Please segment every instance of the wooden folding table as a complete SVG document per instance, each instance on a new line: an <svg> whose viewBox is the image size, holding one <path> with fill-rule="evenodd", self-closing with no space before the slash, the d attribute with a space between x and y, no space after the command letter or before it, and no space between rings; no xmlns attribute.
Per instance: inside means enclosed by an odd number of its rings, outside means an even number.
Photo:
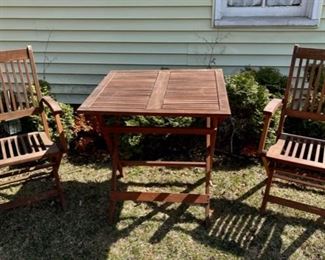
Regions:
<svg viewBox="0 0 325 260"><path fill-rule="evenodd" d="M190 70L165 70L111 71L100 83L78 109L78 112L96 116L100 123L101 132L104 137L110 152L112 161L112 178L110 191L109 220L113 220L116 202L128 200L143 202L153 201L191 203L204 205L206 220L209 221L210 201L210 185L212 164L218 123L230 115L230 110L222 69L192 69ZM148 161L136 162L119 160L119 143L120 135L130 133L153 134L206 135L206 158L204 162L166 161ZM119 191L117 185L117 171L123 176L123 168L127 165L164 166L187 167L202 167L206 168L205 181L205 194L144 192L135 192ZM206 120L206 127L184 127L180 128L166 127L157 127L123 126L118 123L121 116L132 116L132 115L180 117L200 117ZM114 124L106 124L105 119L109 115L117 119Z"/></svg>

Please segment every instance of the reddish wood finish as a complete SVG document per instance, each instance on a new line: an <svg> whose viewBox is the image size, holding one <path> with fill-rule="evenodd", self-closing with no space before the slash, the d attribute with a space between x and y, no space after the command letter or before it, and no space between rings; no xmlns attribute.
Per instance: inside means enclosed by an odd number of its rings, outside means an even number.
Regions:
<svg viewBox="0 0 325 260"><path fill-rule="evenodd" d="M229 116L230 112L227 96L224 84L223 75L221 70L165 70L161 71L113 71L108 74L93 92L78 109L78 111L92 114L97 113L132 115L136 114L149 115L198 116L218 116L218 118Z"/></svg>
<svg viewBox="0 0 325 260"><path fill-rule="evenodd" d="M294 48L285 95L283 101L276 99L271 101L264 110L264 129L260 140L259 151L262 156L263 162L268 175L268 179L265 193L262 204L261 211L265 210L268 202L275 203L316 214L325 216L325 209L315 207L294 201L285 199L270 195L270 191L272 183L275 178L290 182L314 187L320 189L325 189L325 140L321 140L313 138L285 133L283 131L284 123L287 117L294 117L303 120L325 121L325 113L325 49L320 49L302 48L295 46ZM277 142L266 151L264 151L265 142L272 115L276 112L276 110L282 106L282 111L279 125Z"/></svg>
<svg viewBox="0 0 325 260"><path fill-rule="evenodd" d="M26 134L22 134L0 139L0 144L1 148L0 155L0 167L20 164L25 163L31 161L38 160L46 156L55 155L60 152L58 147L50 140L44 132L33 132Z"/></svg>
<svg viewBox="0 0 325 260"><path fill-rule="evenodd" d="M66 142L59 114L62 112L58 104L51 97L42 97L36 70L32 49L29 45L26 49L22 49L6 51L0 51L0 121L8 121L28 116L40 116L44 131L21 134L5 137L0 139L0 168L10 166L10 168L19 165L19 171L0 172L0 188L11 184L24 183L28 181L51 177L53 181L53 189L45 192L36 194L31 197L23 197L0 205L0 209L5 209L35 202L51 197L55 196L59 198L62 206L64 207L64 199L58 171L62 156L66 148ZM57 129L60 139L59 143L53 142L50 138L50 133L46 116L44 109L46 105L53 113L57 125ZM40 170L44 170L46 174L40 172Z"/></svg>
<svg viewBox="0 0 325 260"><path fill-rule="evenodd" d="M216 137L216 131L219 122L230 115L230 110L222 70L148 70L146 71L113 71L108 74L79 108L78 112L96 115L101 125L101 131L109 148L112 160L112 183L110 193L109 216L111 222L114 216L116 201L124 200L143 201L184 202L204 205L206 210L206 221L208 222L210 213L209 202L212 162ZM125 133L159 134L198 135L206 135L207 145L207 153L205 162L167 162L161 161L129 162L120 160L118 148L120 134ZM183 193L179 194L165 193L135 192L117 192L117 171L123 174L122 165L135 165L181 167L205 167L206 171L205 186L205 193L201 195ZM118 117L131 115L170 116L180 116L201 117L206 119L207 123L206 127L196 128L138 127L131 127L119 126ZM106 114L116 116L116 123L108 126L103 118Z"/></svg>

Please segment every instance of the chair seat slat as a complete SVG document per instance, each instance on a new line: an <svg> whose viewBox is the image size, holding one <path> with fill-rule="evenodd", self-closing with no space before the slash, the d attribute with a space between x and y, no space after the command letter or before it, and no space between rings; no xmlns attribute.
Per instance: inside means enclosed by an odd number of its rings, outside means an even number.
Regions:
<svg viewBox="0 0 325 260"><path fill-rule="evenodd" d="M7 155L5 149L5 144L6 140L2 140L0 141L1 147L2 157L3 159L7 159Z"/></svg>
<svg viewBox="0 0 325 260"><path fill-rule="evenodd" d="M18 138L14 138L15 148L16 146L17 155L20 156L21 155L19 147Z"/></svg>
<svg viewBox="0 0 325 260"><path fill-rule="evenodd" d="M7 154L5 150L5 146L4 143L9 144L8 148L10 153L10 157L7 156L0 160L0 167L32 161L40 159L46 156L46 157L54 155L60 152L58 146L50 140L48 138L44 132L33 132L33 133L18 135L7 138L0 139L1 148L3 154ZM31 140L38 134L43 141L47 144L45 149L36 149ZM14 154L12 145L19 142L23 148L24 152L16 155ZM29 146L26 145L28 141ZM19 148L16 149L19 150Z"/></svg>
<svg viewBox="0 0 325 260"><path fill-rule="evenodd" d="M268 158L285 162L287 161L293 164L304 165L313 168L321 169L325 170L325 160L320 161L317 159L320 153L320 147L325 145L325 141L316 139L318 141L311 142L310 138L305 138L302 136L283 134L280 138L275 145L271 146L267 153L267 158ZM286 139L291 141L289 143L292 147L292 140L294 137L296 141L296 146L299 141L302 145L299 157L296 157L294 153L290 154L288 149L289 145L288 146L285 151L285 153L281 153L285 144ZM319 144L319 148L315 147ZM325 157L325 151L323 155Z"/></svg>

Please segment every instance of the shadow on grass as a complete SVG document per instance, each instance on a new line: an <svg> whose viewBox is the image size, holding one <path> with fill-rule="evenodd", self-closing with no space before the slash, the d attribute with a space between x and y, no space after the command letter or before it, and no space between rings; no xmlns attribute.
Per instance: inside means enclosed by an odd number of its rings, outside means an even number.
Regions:
<svg viewBox="0 0 325 260"><path fill-rule="evenodd" d="M312 234L318 229L325 229L322 225L323 219L319 218L317 222L292 217L288 217L281 214L262 216L257 209L239 201L231 201L224 199L216 199L212 201L212 206L215 212L212 217L212 226L207 233L202 232L203 227L199 227L191 231L178 227L176 229L189 235L200 242L223 251L227 251L240 257L262 259L288 259L296 250L300 248L305 241L309 239ZM283 251L283 247L281 235L287 225L299 226L305 229L304 233L297 238L290 246Z"/></svg>
<svg viewBox="0 0 325 260"><path fill-rule="evenodd" d="M181 205L175 210L168 211L164 209L164 213L168 214L169 218L163 223L150 240L151 243L157 243L163 240L163 239L170 230L175 230L186 234L201 243L216 249L229 252L237 256L248 258L267 259L287 259L309 239L317 229L321 229L325 232L324 218L319 217L316 222L305 219L285 216L281 214L269 214L264 216L260 214L259 210L244 203L243 201L252 195L265 185L265 180L242 195L237 200L217 199L211 199L211 208L214 212L211 218L212 226L206 231L203 221L198 219L187 211L188 205ZM281 236L284 230L287 225L298 226L306 230L288 247L283 251L282 246L282 240ZM184 229L179 224L186 222L195 222L200 223L196 229L192 230ZM154 205L153 208L158 208Z"/></svg>
<svg viewBox="0 0 325 260"><path fill-rule="evenodd" d="M147 221L157 221L156 214L163 212L169 217L161 223L157 223L157 229L147 242L153 244L163 242L164 237L171 231L185 233L194 240L211 248L231 253L235 256L249 258L288 258L318 229L325 230L321 217L317 222L277 214L261 216L257 208L248 205L242 202L264 186L264 182L260 183L240 196L237 200L220 199L216 198L211 200L211 207L213 211L211 227L207 230L204 226L203 220L188 211L189 205L182 204L176 208L169 208L170 204L166 203L161 205L154 203L148 203L150 212L142 216L127 217L121 216L122 202L118 207L116 217L122 221L127 220L128 225L121 228L107 223L108 193L109 182L92 182L84 183L72 181L63 183L68 203L67 211L61 211L52 201L47 201L32 207L21 208L0 213L0 254L3 259L12 258L36 259L45 258L67 258L106 259L113 244L123 239L128 238L133 231ZM306 230L284 250L281 235L287 225L298 226ZM184 192L190 192L203 183L203 178L192 185L187 185ZM119 186L121 190L127 190L127 185L121 182ZM183 224L194 224L194 229L185 228ZM165 185L182 185L177 183L169 183Z"/></svg>

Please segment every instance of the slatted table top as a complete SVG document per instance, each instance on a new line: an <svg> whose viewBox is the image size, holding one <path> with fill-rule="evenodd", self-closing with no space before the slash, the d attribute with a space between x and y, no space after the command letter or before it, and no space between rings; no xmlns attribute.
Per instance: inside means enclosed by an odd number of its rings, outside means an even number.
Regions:
<svg viewBox="0 0 325 260"><path fill-rule="evenodd" d="M218 69L193 69L189 70L158 70L116 71L111 71L100 83L78 109L78 112L90 113L94 114L99 113L131 115L138 114L149 115L200 116L204 115L211 116L225 117L230 115L230 109L226 90L222 70Z"/></svg>

